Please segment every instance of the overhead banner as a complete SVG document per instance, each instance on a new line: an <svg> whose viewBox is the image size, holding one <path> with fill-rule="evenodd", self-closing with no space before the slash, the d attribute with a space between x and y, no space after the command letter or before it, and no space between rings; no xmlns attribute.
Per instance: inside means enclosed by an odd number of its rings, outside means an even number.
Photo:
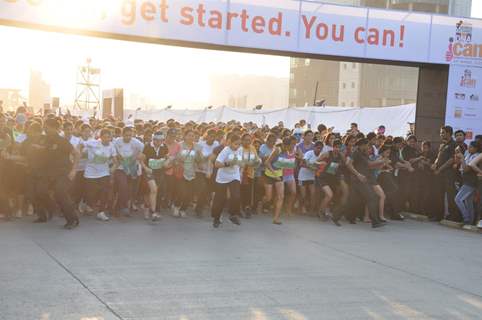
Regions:
<svg viewBox="0 0 482 320"><path fill-rule="evenodd" d="M448 64L454 59L475 58L482 62L482 39L476 30L482 29L482 21L418 13L333 5L307 1L285 0L76 0L0 0L0 24L120 38L139 41L154 41L186 45L211 45L236 48L266 49L276 51L410 62ZM465 25L459 36L466 37L469 28L473 37L470 46L457 42L453 31L461 24Z"/></svg>

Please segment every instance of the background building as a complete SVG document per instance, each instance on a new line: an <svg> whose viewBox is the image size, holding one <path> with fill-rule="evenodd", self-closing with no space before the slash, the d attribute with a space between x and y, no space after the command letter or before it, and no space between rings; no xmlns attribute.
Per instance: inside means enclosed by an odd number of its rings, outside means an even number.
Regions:
<svg viewBox="0 0 482 320"><path fill-rule="evenodd" d="M33 108L35 112L44 107L44 104L51 104L50 86L42 77L41 73L37 71L30 71L29 92L29 107Z"/></svg>
<svg viewBox="0 0 482 320"><path fill-rule="evenodd" d="M210 100L210 104L216 107L224 105L242 109L251 109L257 105L262 105L266 108L282 108L288 106L288 94L289 82L288 78L280 78L267 76L245 75L231 75L216 75L210 77L211 89Z"/></svg>
<svg viewBox="0 0 482 320"><path fill-rule="evenodd" d="M14 111L25 102L24 98L21 95L21 89L0 88L0 101L1 101L0 105L2 105L3 111Z"/></svg>
<svg viewBox="0 0 482 320"><path fill-rule="evenodd" d="M418 77L418 68L332 61L292 58L290 69L290 81L289 106L296 106L313 105L316 91L316 100L325 100L326 104L331 106L364 107L392 106L416 102ZM329 3L380 8L446 14L461 16L470 16L472 1L468 0L333 0L324 2Z"/></svg>

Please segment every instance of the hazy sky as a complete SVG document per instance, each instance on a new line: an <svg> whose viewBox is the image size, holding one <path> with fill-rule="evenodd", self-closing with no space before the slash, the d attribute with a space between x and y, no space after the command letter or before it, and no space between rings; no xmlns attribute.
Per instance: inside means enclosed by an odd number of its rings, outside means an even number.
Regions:
<svg viewBox="0 0 482 320"><path fill-rule="evenodd" d="M52 96L61 96L61 104L72 104L74 99L77 66L83 63L87 57L91 57L94 65L102 68L102 87L106 89L115 87L126 88L128 93L137 93L146 97L151 101L161 106L172 104L176 107L203 107L209 104L210 86L208 77L212 74L245 74L268 75L283 77L289 77L289 59L284 57L212 51L117 41L34 31L0 26L0 88L18 88L24 90L24 96L27 96L29 73L31 68L42 72L43 76L51 85ZM482 1L473 1L473 16L482 18Z"/></svg>

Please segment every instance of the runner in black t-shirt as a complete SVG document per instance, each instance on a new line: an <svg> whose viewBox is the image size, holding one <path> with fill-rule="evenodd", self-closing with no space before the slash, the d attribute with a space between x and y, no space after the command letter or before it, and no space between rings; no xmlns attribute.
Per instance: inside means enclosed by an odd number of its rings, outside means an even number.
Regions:
<svg viewBox="0 0 482 320"><path fill-rule="evenodd" d="M445 194L447 194L449 216L446 218L456 221L460 221L461 217L455 203L456 190L455 183L455 171L452 166L454 162L456 144L454 140L452 139L453 131L452 127L448 126L443 126L440 131L440 135L442 142L439 148L437 158L432 166L435 175L438 179L437 185L440 189L436 191L438 195L437 203L435 205L437 209L434 210L434 214L430 220L433 221L441 221L444 217L444 210Z"/></svg>
<svg viewBox="0 0 482 320"><path fill-rule="evenodd" d="M8 201L6 189L8 187L7 183L7 179L5 177L5 173L8 169L8 160L6 159L8 155L8 150L12 144L12 138L8 131L6 127L6 119L4 115L0 113L0 212L6 214L8 220L10 218L11 212Z"/></svg>
<svg viewBox="0 0 482 320"><path fill-rule="evenodd" d="M370 161L368 155L368 139L359 139L356 144L357 150L354 151L352 155L352 165L348 167L354 176L352 180L352 196L358 196L368 208L369 214L371 219L372 227L377 228L385 225L380 221L378 211L378 198L373 190L371 186L375 183L375 177L371 170L371 169L382 166L385 162L383 161ZM350 202L352 207L355 202ZM352 210L357 210L353 206Z"/></svg>
<svg viewBox="0 0 482 320"><path fill-rule="evenodd" d="M50 118L45 121L45 130L46 134L42 136L38 144L32 144L32 148L38 150L37 158L32 161L40 162L40 168L38 168L38 177L35 190L36 192L37 201L51 213L54 209L56 202L63 214L67 222L64 227L67 229L73 229L79 225L79 221L74 204L69 193L71 181L75 178L75 169L79 156L68 140L59 135L58 131L60 126L56 119ZM54 195L54 201L49 195L50 190ZM74 163L71 162L73 157Z"/></svg>

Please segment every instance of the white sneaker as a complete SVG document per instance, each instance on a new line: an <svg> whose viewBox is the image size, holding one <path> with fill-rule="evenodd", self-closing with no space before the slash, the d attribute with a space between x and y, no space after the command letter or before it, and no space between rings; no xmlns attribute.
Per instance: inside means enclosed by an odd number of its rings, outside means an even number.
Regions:
<svg viewBox="0 0 482 320"><path fill-rule="evenodd" d="M104 221L108 221L111 219L104 213L106 212L99 212L97 215L97 219L106 222Z"/></svg>
<svg viewBox="0 0 482 320"><path fill-rule="evenodd" d="M178 207L174 206L173 207L173 216L175 217L179 217L180 215L180 211Z"/></svg>
<svg viewBox="0 0 482 320"><path fill-rule="evenodd" d="M152 216L152 220L153 222L157 222L157 221L161 220L161 218L160 214L156 213L155 212Z"/></svg>
<svg viewBox="0 0 482 320"><path fill-rule="evenodd" d="M34 209L32 204L29 204L28 207L27 212L27 216L33 216L34 214Z"/></svg>
<svg viewBox="0 0 482 320"><path fill-rule="evenodd" d="M184 211L180 211L180 214L181 218L186 218L187 216L186 212Z"/></svg>

